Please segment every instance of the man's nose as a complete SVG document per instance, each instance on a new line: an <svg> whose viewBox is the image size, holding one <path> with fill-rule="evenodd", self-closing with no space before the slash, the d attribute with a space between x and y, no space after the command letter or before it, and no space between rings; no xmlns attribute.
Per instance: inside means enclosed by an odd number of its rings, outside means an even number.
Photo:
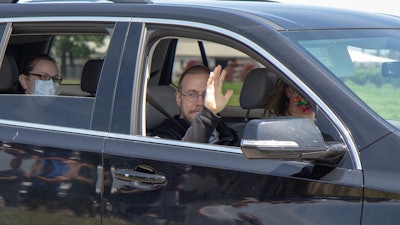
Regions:
<svg viewBox="0 0 400 225"><path fill-rule="evenodd" d="M196 100L196 104L199 105L204 105L205 95L205 94L201 95L198 95Z"/></svg>

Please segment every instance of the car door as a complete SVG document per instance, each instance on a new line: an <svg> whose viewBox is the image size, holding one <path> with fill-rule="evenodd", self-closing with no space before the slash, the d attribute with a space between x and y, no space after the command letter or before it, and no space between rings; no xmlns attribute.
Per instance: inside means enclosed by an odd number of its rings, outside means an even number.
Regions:
<svg viewBox="0 0 400 225"><path fill-rule="evenodd" d="M223 29L196 23L196 27L180 26L178 21L168 21L169 25L164 21L162 26L155 24L131 24L137 29L132 29L131 47L125 49L124 59L121 67L128 70L126 75L118 80L120 94L116 94L116 102L120 107L114 107L112 127L104 146L104 176L106 181L104 188L104 199L109 206L104 213L111 215L104 220L103 224L112 224L119 220L132 224L299 224L359 224L362 206L362 173L354 167L352 155L346 152L338 165L327 165L301 160L286 160L250 159L245 156L239 147L197 143L163 139L149 136L146 132L146 118L147 114L145 101L146 85L150 85L152 74L173 73L172 63L179 63L175 54L176 48L174 44L161 47L161 51L156 47L165 44L164 40L175 40L181 38L196 40L203 40L228 46L258 61L261 66L273 69L283 64L269 62L269 57L247 46L254 46L250 40L239 40L230 32L224 33ZM332 126L328 116L321 111L321 120ZM223 60L216 58L213 65ZM142 63L134 66L132 62ZM141 49L137 43L142 43ZM287 76L281 73L277 76ZM131 113L125 113L131 108ZM237 124L240 128L244 124ZM222 34L224 39L219 39Z"/></svg>
<svg viewBox="0 0 400 225"><path fill-rule="evenodd" d="M26 17L14 23L8 18L8 23L2 23L0 18L0 26L3 30L1 51L3 56L0 76L2 87L0 102L3 108L0 117L1 164L0 185L1 204L0 209L1 224L81 224L101 224L102 168L102 152L110 117L109 99L113 97L113 84L119 64L118 59L123 45L126 29L122 20L119 24L109 19L89 22L55 17L40 18ZM21 58L31 52L37 51L51 54L57 62L61 63L56 47L47 48L56 39L70 40L80 35L81 40L93 40L91 35L99 35L110 39L110 43L106 47L113 48L105 52L103 68L99 70L89 69L83 73L99 73L94 76L101 77L98 85L103 87L99 89L93 79L89 79L96 95L75 88L73 82L69 83L75 76L81 85L81 68L75 68L82 59L76 59L74 65L64 64L67 73L62 76L67 83L61 83L61 94L54 96L38 96L16 93L12 86L18 82L19 73L16 66ZM78 41L82 50L88 43ZM86 27L85 33L80 29ZM71 45L70 50L77 46Z"/></svg>

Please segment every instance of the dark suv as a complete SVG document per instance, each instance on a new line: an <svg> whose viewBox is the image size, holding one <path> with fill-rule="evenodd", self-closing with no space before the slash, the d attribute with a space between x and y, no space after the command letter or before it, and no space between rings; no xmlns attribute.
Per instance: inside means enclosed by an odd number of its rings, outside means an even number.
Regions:
<svg viewBox="0 0 400 225"><path fill-rule="evenodd" d="M283 4L275 2L223 1L192 3L161 3L146 1L103 1L98 2L70 1L29 1L0 4L0 93L0 155L0 224L206 224L316 224L344 224L348 225L371 224L398 224L400 218L400 19L395 16L370 14L347 10ZM237 133L241 140L241 147L163 139L148 135L166 119L179 113L175 98L176 86L182 72L187 66L201 64L213 68L220 64L228 71L223 90L233 89L234 93L227 107L220 114L222 120ZM19 80L21 59L33 53L47 53L56 59L62 78L60 96L19 94L15 87ZM274 90L276 79L286 82L298 93L308 99L316 114L316 121L294 117L276 117L265 112L265 99Z"/></svg>

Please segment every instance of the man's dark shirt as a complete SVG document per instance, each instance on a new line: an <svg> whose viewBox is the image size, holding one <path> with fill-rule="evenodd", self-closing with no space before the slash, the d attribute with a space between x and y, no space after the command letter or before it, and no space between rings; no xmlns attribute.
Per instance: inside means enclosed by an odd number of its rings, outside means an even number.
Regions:
<svg viewBox="0 0 400 225"><path fill-rule="evenodd" d="M235 131L230 128L225 124L221 120L218 116L214 115L211 111L204 107L200 113L196 116L191 126L185 119L179 117L177 114L174 118L175 122L170 119L166 119L162 125L151 133L151 136L156 136L162 138L202 143L208 143L211 136L212 136L215 129L219 132L219 140L215 143L222 145L239 146L240 142L239 138Z"/></svg>

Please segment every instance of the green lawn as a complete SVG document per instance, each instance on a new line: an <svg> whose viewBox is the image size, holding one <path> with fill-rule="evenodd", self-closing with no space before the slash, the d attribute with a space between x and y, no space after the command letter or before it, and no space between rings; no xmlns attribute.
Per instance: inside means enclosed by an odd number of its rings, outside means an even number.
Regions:
<svg viewBox="0 0 400 225"><path fill-rule="evenodd" d="M346 81L345 84L365 102L378 114L382 117L386 119L395 120L400 120L400 88L394 87L394 85L390 83L383 84L379 87L374 84L369 83L362 85L356 84L350 81Z"/></svg>
<svg viewBox="0 0 400 225"><path fill-rule="evenodd" d="M240 93L243 83L244 82L233 82L225 81L223 87L223 91L225 94L226 90L231 89L235 92L234 93L229 102L228 105L236 106L240 106Z"/></svg>
<svg viewBox="0 0 400 225"><path fill-rule="evenodd" d="M47 210L43 208L34 211L27 209L23 208L19 209L7 208L0 208L0 224L3 225L68 225L101 225L101 218L99 214L94 217L87 215L82 216L78 218L71 210L65 209L55 209L54 212L47 212ZM110 224L119 225L123 225L132 224L125 220L120 219L112 216L106 216L103 220Z"/></svg>
<svg viewBox="0 0 400 225"><path fill-rule="evenodd" d="M395 87L395 85L390 83L383 84L379 86L369 83L363 85L357 84L349 80L344 83L365 102L375 111L382 117L386 119L396 120L400 120L400 88ZM240 91L242 86L242 82L225 82L223 90L224 92L229 89L234 90L234 94L230 100L228 105L240 106Z"/></svg>

